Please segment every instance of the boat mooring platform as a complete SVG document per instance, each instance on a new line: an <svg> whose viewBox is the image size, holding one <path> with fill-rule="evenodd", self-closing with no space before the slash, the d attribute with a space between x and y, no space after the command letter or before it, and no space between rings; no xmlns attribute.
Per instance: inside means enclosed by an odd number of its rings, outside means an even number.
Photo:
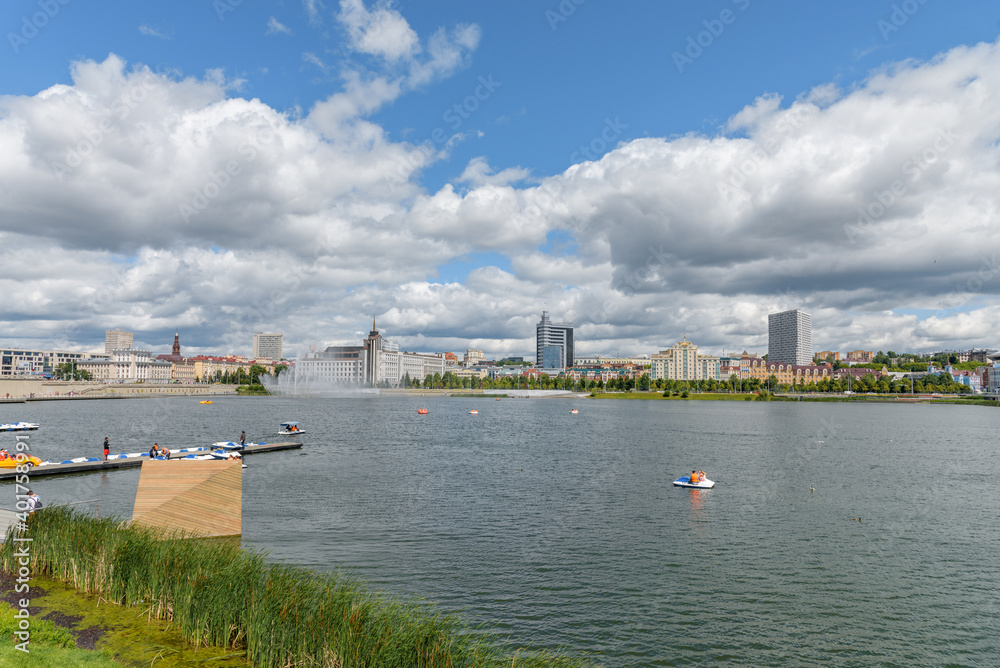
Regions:
<svg viewBox="0 0 1000 668"><path fill-rule="evenodd" d="M56 463L33 466L28 474L32 479L43 476L94 472L128 468L140 467L144 461L150 461L147 455L123 457L103 461L99 458L92 458L86 461L75 462L67 460L61 463ZM304 443L294 442L282 442L250 445L236 451L243 455L247 455L285 450L300 449ZM200 446L171 452L170 460L182 459L190 455L207 454L219 448L209 446ZM11 479L18 475L15 469L0 469L0 480Z"/></svg>

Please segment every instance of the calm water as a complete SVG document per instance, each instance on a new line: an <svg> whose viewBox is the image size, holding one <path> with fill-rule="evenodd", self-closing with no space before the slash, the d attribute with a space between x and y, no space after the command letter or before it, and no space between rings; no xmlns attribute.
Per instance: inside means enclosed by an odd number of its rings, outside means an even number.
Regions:
<svg viewBox="0 0 1000 668"><path fill-rule="evenodd" d="M43 424L30 443L42 458L99 454L104 435L110 436L114 452L146 450L153 440L173 448L237 437L243 428L253 440L275 440L278 421L297 418L307 430L303 451L250 457L244 480L244 540L279 559L319 568L345 567L383 591L427 599L530 647L559 647L609 666L712 664L725 661L754 665L1000 665L1000 458L997 447L1000 410L976 407L712 402L670 402L358 397L348 399L220 398L207 407L190 398L0 405L0 421L31 420ZM37 480L34 486L47 503L101 498L101 513L130 514L139 471ZM673 489L670 481L696 467L719 483L713 491Z"/></svg>

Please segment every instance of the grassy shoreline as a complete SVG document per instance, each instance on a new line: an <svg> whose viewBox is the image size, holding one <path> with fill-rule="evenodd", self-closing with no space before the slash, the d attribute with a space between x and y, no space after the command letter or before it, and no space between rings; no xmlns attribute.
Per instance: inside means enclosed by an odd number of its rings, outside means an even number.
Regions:
<svg viewBox="0 0 1000 668"><path fill-rule="evenodd" d="M429 605L405 602L369 591L355 580L340 573L319 573L303 568L268 562L265 555L230 542L167 539L146 528L131 526L114 518L97 519L76 510L54 506L32 516L27 535L32 539L29 566L33 575L53 578L113 604L141 611L141 616L167 621L192 647L213 646L245 653L250 665L268 668L295 666L418 666L425 667L448 666L583 666L583 661L546 652L511 651L498 638L480 633L456 616L439 614ZM9 572L19 567L12 535L0 547L0 568Z"/></svg>

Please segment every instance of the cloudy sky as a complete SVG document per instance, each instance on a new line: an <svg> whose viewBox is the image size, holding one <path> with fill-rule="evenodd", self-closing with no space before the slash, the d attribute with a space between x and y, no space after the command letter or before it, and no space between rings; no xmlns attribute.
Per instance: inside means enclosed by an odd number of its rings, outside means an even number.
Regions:
<svg viewBox="0 0 1000 668"><path fill-rule="evenodd" d="M700 3L576 0L495 3L331 0L79 3L68 0L9 0L0 10L5 43L0 53L0 345L102 351L105 328L134 330L137 343L165 353L179 329L185 353L249 353L253 330L282 331L288 353L358 339L376 316L379 328L409 350L462 352L470 346L496 356L532 354L539 312L576 324L577 353L650 353L686 335L707 352L766 350L766 314L799 307L813 314L815 349L925 350L1000 345L1000 5L986 1L809 3L720 0Z"/></svg>

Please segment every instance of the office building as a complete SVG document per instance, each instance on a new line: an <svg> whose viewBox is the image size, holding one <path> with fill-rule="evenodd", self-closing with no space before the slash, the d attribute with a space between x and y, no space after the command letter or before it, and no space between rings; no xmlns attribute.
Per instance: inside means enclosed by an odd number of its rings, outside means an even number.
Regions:
<svg viewBox="0 0 1000 668"><path fill-rule="evenodd" d="M129 349L133 347L134 337L134 333L122 330L114 329L105 331L105 354L111 354L116 350Z"/></svg>
<svg viewBox="0 0 1000 668"><path fill-rule="evenodd" d="M254 332L253 337L252 359L264 359L281 360L283 353L283 333L274 333Z"/></svg>
<svg viewBox="0 0 1000 668"><path fill-rule="evenodd" d="M360 346L331 346L320 352L309 353L298 360L295 369L296 383L312 384L377 387L381 386L398 387L406 377L423 382L426 377L445 374L445 355L400 351L397 343L383 338L376 328L373 320L372 330Z"/></svg>
<svg viewBox="0 0 1000 668"><path fill-rule="evenodd" d="M811 327L811 315L797 309L768 315L768 335L769 339L768 354L768 361L786 364L801 365L811 365L813 358Z"/></svg>
<svg viewBox="0 0 1000 668"><path fill-rule="evenodd" d="M540 368L556 368L563 369L574 366L574 351L573 328L572 323L564 323L560 324L552 323L549 319L547 311L543 311L541 319L536 326L536 366ZM550 350L548 360L545 356L545 347L555 346L559 349L557 366L548 366L546 362L552 363L554 359Z"/></svg>
<svg viewBox="0 0 1000 668"><path fill-rule="evenodd" d="M76 363L81 360L93 357L90 353L82 353L63 351L46 351L10 348L0 350L0 377L39 377L52 374L58 366L67 363Z"/></svg>

